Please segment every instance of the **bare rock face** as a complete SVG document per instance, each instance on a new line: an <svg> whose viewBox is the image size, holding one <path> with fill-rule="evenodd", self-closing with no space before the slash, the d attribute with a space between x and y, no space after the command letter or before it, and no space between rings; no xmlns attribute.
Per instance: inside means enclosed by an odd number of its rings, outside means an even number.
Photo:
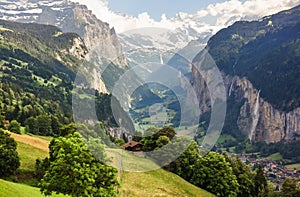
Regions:
<svg viewBox="0 0 300 197"><path fill-rule="evenodd" d="M66 17L60 22L59 26L63 31L70 32L74 32L80 35L84 40L86 45L89 50L96 50L98 47L102 53L98 54L98 55L107 61L108 60L113 63L120 66L126 66L126 61L122 49L114 29L110 29L109 24L103 22L96 18L96 16L92 14L92 12L85 6L77 4L72 4L72 7L65 11L66 13L61 15L66 15ZM49 15L47 9L42 12L40 17L37 20L37 22L42 23L47 23L47 21L52 21L51 17L55 17L56 14Z"/></svg>
<svg viewBox="0 0 300 197"><path fill-rule="evenodd" d="M69 54L80 60L84 60L85 57L88 52L86 48L85 44L81 37L74 37L69 41L72 43L70 48L63 49L61 52L68 54ZM59 57L58 57L59 59L61 58ZM70 66L72 66L71 64Z"/></svg>
<svg viewBox="0 0 300 197"><path fill-rule="evenodd" d="M240 130L244 135L248 136L251 141L262 141L269 143L292 140L296 138L300 135L300 107L288 112L281 111L275 108L269 103L260 97L260 91L254 88L253 84L246 78L241 78L237 76L232 77L223 73L224 84L225 84L227 91L227 99L234 94L234 100L237 102L243 101L243 104L240 108L238 114L237 124ZM193 70L193 85L198 97L201 113L207 112L210 108L210 92L209 92L206 84L205 77L200 75L194 68Z"/></svg>
<svg viewBox="0 0 300 197"><path fill-rule="evenodd" d="M14 0L16 1L0 2L0 19L11 20L21 22L30 22L53 25L58 27L65 32L73 32L82 37L88 50L96 52L98 57L100 57L96 63L96 69L100 71L95 78L100 79L99 84L93 83L92 87L102 92L107 92L101 74L107 63L112 63L121 67L125 67L127 63L117 36L113 28L111 29L108 24L101 21L89 10L88 10L86 6L66 0L45 0L43 1L29 0L25 2L21 0ZM94 75L90 77L95 79L94 72L95 68L91 68L89 72ZM76 53L76 43L74 43L74 47L70 52Z"/></svg>
<svg viewBox="0 0 300 197"><path fill-rule="evenodd" d="M262 141L266 141L268 143L274 142L278 142L283 140L288 141L297 138L296 136L300 134L300 108L297 108L292 111L287 113L285 112L281 112L275 109L267 102L263 102L261 110L261 117L257 126L254 140Z"/></svg>
<svg viewBox="0 0 300 197"><path fill-rule="evenodd" d="M192 78L192 84L194 89L196 93L198 98L199 106L200 111L202 114L210 109L211 104L210 99L210 94L207 86L203 76L199 73L197 69L196 70L194 66L192 68L193 77Z"/></svg>
<svg viewBox="0 0 300 197"><path fill-rule="evenodd" d="M255 89L249 80L245 78L234 77L232 79L232 83L233 88L229 92L230 94L237 91L240 91L242 97L246 100L243 106L241 107L239 115L238 124L239 127L242 132L248 134L250 140L260 141L264 141L268 143L293 140L297 134L300 134L300 108L297 108L292 111L288 112L284 112L279 110L275 108L269 103L263 99L259 95L260 91Z"/></svg>

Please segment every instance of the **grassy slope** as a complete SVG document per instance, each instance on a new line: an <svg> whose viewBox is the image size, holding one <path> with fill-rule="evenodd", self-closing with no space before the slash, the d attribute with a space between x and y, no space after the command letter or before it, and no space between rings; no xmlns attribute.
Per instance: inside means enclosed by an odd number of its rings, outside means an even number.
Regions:
<svg viewBox="0 0 300 197"><path fill-rule="evenodd" d="M295 169L300 170L300 163L295 163L297 164L286 165L286 167L290 170L294 170Z"/></svg>
<svg viewBox="0 0 300 197"><path fill-rule="evenodd" d="M282 160L283 158L281 154L279 153L275 153L267 157L268 159L275 160Z"/></svg>
<svg viewBox="0 0 300 197"><path fill-rule="evenodd" d="M35 162L37 158L43 159L48 156L49 151L48 147L50 140L51 139L42 138L35 136L25 135L21 135L9 132L8 132L15 140L17 143L17 149L20 159L21 166L20 167L21 170L33 171L34 170Z"/></svg>
<svg viewBox="0 0 300 197"><path fill-rule="evenodd" d="M27 185L19 184L2 180L0 178L0 197L40 197L38 196L42 197L43 196L40 192L39 188L32 187ZM54 196L64 196L62 195L51 195Z"/></svg>
<svg viewBox="0 0 300 197"><path fill-rule="evenodd" d="M175 197L191 196L200 197L213 196L213 195L189 183L180 177L174 174L169 172L162 169L154 163L144 158L138 157L123 150L113 149L106 149L107 155L112 158L112 162L114 166L118 166L119 160L122 157L122 170L123 170L121 178L121 187L119 188L120 196L137 196L135 197L144 196L171 196L169 197L177 196ZM150 169L154 169L156 170L148 171Z"/></svg>
<svg viewBox="0 0 300 197"><path fill-rule="evenodd" d="M122 172L121 185L119 189L120 193L120 196L198 196L196 197L205 196L214 196L209 193L187 182L178 176L159 168L158 170L146 172ZM44 158L48 153L48 144L50 139L45 139L37 136L21 135L17 135L13 134L12 137L14 137L18 144L18 152L21 159L21 169L30 170L34 170L35 158ZM41 196L38 188L28 186L4 181L0 179L0 197L5 196L24 196L24 193L29 196ZM128 163L127 165L132 163L130 157L125 157ZM111 157L113 155L107 154ZM117 153L120 154L119 150Z"/></svg>
<svg viewBox="0 0 300 197"><path fill-rule="evenodd" d="M162 169L158 169L158 170L140 173L138 172L124 172L121 181L120 196L171 196L169 197L177 196L175 197L191 196L200 197L213 196L213 195L187 182L181 178L174 174L166 171Z"/></svg>
<svg viewBox="0 0 300 197"><path fill-rule="evenodd" d="M31 146L27 144L21 142L17 142L17 150L20 158L20 162L21 164L20 169L25 170L34 170L34 168L35 162L37 158L43 159L48 156L48 152L45 151Z"/></svg>

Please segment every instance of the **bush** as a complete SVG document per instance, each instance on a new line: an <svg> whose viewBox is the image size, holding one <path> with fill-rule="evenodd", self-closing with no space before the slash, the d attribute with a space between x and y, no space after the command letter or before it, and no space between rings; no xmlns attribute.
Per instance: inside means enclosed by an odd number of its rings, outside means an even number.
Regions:
<svg viewBox="0 0 300 197"><path fill-rule="evenodd" d="M21 127L20 122L19 124L16 120L12 120L8 126L8 130L14 133L21 134L20 129Z"/></svg>

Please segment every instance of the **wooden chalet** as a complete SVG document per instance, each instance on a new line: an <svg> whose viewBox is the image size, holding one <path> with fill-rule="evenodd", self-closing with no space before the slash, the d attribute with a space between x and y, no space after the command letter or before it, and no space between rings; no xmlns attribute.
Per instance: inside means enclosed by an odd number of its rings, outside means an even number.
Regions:
<svg viewBox="0 0 300 197"><path fill-rule="evenodd" d="M144 145L140 143L135 141L131 141L123 145L123 146L125 149L126 150L135 152L142 151L143 146Z"/></svg>

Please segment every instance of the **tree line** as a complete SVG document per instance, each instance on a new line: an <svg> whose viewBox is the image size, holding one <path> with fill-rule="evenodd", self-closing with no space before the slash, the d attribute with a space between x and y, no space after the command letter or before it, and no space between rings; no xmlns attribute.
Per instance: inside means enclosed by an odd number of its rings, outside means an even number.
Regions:
<svg viewBox="0 0 300 197"><path fill-rule="evenodd" d="M281 191L274 191L276 190L275 186L266 179L262 166L258 166L258 169L253 169L244 163L237 157L234 158L225 153L210 152L201 157L201 150L195 141L189 139L177 137L174 129L170 127L160 129L156 128L149 128L144 134L145 137L135 137L134 139L142 143L143 145L143 151L147 152L157 150L165 145L169 143L173 143L172 149L176 149L180 150L181 145L185 140L190 140L190 144L186 150L174 161L169 164L164 166L165 169L178 175L191 183L212 193L218 196L236 196L240 197L251 196L296 196L300 195L300 187L296 180L287 178L283 183ZM152 154L151 157L154 161L160 165L166 160L161 156L164 154L172 154L172 150L165 150L156 156Z"/></svg>

